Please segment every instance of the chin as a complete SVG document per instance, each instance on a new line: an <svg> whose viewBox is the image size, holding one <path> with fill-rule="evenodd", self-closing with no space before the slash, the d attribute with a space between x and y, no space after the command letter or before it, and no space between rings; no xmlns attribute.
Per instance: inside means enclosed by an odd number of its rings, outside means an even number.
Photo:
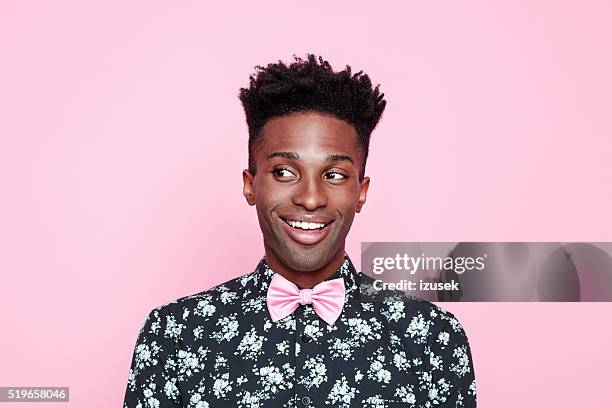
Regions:
<svg viewBox="0 0 612 408"><path fill-rule="evenodd" d="M337 251L326 248L314 248L311 250L300 248L291 249L291 247L283 260L286 265L295 270L305 272L318 270L326 266L333 258Z"/></svg>

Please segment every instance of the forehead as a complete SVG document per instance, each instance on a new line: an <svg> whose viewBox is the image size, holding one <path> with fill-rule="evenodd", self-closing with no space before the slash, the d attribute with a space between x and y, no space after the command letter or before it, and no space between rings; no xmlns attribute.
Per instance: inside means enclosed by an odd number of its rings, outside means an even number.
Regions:
<svg viewBox="0 0 612 408"><path fill-rule="evenodd" d="M355 155L361 150L355 128L347 122L328 115L312 112L298 112L269 120L262 129L259 143L258 150L267 154L278 151L311 152L320 151L335 154Z"/></svg>

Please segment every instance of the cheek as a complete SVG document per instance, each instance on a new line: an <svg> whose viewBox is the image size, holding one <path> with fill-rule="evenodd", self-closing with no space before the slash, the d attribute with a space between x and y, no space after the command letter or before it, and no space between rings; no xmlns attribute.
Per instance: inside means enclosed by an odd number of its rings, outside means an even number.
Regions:
<svg viewBox="0 0 612 408"><path fill-rule="evenodd" d="M342 195L338 194L335 201L337 206L343 214L354 213L357 211L358 203L360 192L358 185L348 191L344 192Z"/></svg>
<svg viewBox="0 0 612 408"><path fill-rule="evenodd" d="M266 179L267 180L261 180L257 187L256 202L260 203L265 206L271 209L281 204L291 200L291 196L292 192L291 187L274 181Z"/></svg>
<svg viewBox="0 0 612 408"><path fill-rule="evenodd" d="M291 203L291 197L287 188L283 188L276 185L267 185L264 183L259 183L258 189L255 200L258 214L268 219L272 217L271 213L279 208L285 207L287 202Z"/></svg>
<svg viewBox="0 0 612 408"><path fill-rule="evenodd" d="M342 217L343 223L350 224L355 215L357 211L357 205L358 205L357 201L358 197L348 197L340 201L335 201L334 206L339 213Z"/></svg>

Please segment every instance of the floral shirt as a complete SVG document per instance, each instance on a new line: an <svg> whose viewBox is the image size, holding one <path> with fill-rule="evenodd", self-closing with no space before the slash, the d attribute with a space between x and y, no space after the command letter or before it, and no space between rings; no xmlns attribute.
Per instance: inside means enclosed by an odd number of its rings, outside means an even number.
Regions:
<svg viewBox="0 0 612 408"><path fill-rule="evenodd" d="M268 407L372 407L476 407L476 387L470 347L462 325L451 313L429 302L399 292L376 294L372 287L373 279L355 269L346 253L344 263L329 279L344 277L346 292L342 314L332 326L328 325L314 311L311 304L300 305L294 313L274 323L269 316L266 303L266 292L273 273L263 257L255 271L194 295L181 298L152 310L140 330L132 360L123 408L176 407L210 408L217 407L259 408Z"/></svg>

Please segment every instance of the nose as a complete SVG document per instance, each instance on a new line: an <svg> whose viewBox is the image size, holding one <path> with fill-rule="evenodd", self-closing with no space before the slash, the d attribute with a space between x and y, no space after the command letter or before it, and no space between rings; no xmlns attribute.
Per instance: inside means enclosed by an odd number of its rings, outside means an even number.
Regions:
<svg viewBox="0 0 612 408"><path fill-rule="evenodd" d="M327 204L327 195L323 184L323 180L315 176L316 177L303 177L298 184L292 199L294 205L299 206L311 211L323 207Z"/></svg>

